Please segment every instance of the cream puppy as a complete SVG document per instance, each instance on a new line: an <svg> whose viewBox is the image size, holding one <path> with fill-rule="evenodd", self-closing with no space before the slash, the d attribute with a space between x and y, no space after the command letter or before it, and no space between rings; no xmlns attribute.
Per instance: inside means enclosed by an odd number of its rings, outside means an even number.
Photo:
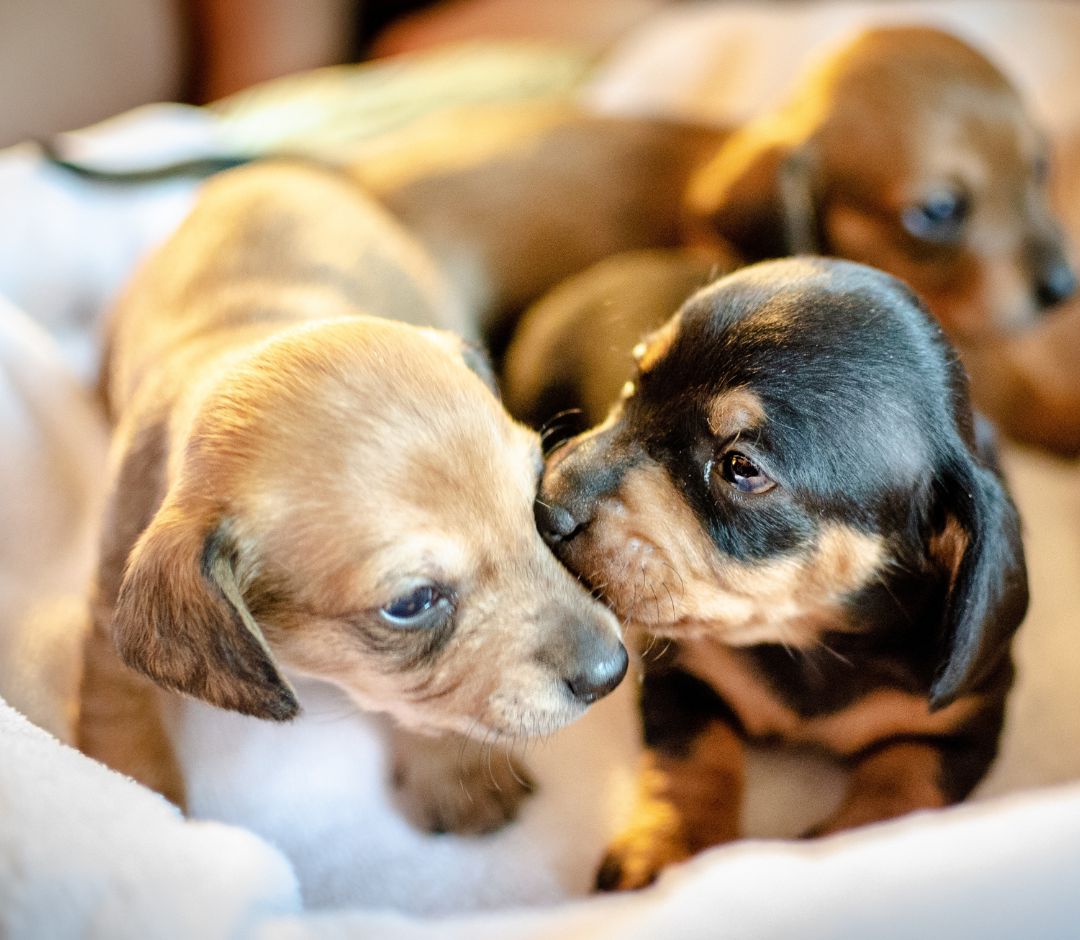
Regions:
<svg viewBox="0 0 1080 940"><path fill-rule="evenodd" d="M181 774L174 750L176 692L256 718L288 722L304 705L291 678L337 687L358 708L387 713L397 721L395 780L412 818L429 830L482 831L503 824L528 792L528 780L507 754L494 760L476 743L547 733L566 724L618 684L628 663L616 623L555 560L535 530L532 507L541 464L537 437L509 420L492 391L483 357L456 336L427 325L465 327L424 255L350 180L318 167L281 163L250 166L213 179L179 232L139 271L115 314L105 383L114 432L111 478L82 696L80 742L85 751L183 803L191 767Z"/></svg>

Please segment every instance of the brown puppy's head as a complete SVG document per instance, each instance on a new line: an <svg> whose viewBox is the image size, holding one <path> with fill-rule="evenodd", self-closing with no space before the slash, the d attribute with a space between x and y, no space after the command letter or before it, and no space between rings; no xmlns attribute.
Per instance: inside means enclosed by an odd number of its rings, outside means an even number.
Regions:
<svg viewBox="0 0 1080 940"><path fill-rule="evenodd" d="M848 262L798 259L760 264L723 279L693 296L670 322L637 350L638 376L604 424L559 448L549 460L537 505L538 523L562 560L603 593L618 614L656 633L677 638L710 637L732 645L781 644L808 649L834 633L862 634L884 648L912 649L935 705L942 705L977 685L1001 663L1026 607L1026 583L1018 518L1000 480L974 439L963 372L934 324L904 285L883 273Z"/></svg>
<svg viewBox="0 0 1080 940"><path fill-rule="evenodd" d="M1029 118L1016 91L989 61L959 40L930 28L882 28L865 33L827 60L801 84L799 93L780 111L742 129L693 180L687 194L693 237L708 240L718 237L742 250L751 260L801 253L827 254L871 264L904 279L919 294L955 342L970 343L1031 325L1039 313L1071 294L1077 284L1048 205L1046 145Z"/></svg>
<svg viewBox="0 0 1080 940"><path fill-rule="evenodd" d="M293 329L235 368L206 396L183 437L166 500L132 552L114 613L113 636L126 662L168 687L244 713L282 721L299 709L286 672L334 682L362 707L386 712L414 729L521 735L549 731L576 717L619 682L627 665L616 621L560 566L534 528L532 506L541 465L536 436L510 421L484 380L469 367L457 338L382 320L356 318Z"/></svg>

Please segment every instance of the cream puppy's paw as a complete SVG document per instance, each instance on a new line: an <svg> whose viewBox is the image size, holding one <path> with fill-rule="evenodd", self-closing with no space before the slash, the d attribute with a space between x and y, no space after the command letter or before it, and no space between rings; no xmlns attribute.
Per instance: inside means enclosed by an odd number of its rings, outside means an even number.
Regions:
<svg viewBox="0 0 1080 940"><path fill-rule="evenodd" d="M427 832L475 835L496 831L514 819L522 803L534 791L534 785L521 764L505 749L497 745L484 745L459 735L423 736L397 730L394 734L392 783L398 806L409 821L418 828Z"/></svg>

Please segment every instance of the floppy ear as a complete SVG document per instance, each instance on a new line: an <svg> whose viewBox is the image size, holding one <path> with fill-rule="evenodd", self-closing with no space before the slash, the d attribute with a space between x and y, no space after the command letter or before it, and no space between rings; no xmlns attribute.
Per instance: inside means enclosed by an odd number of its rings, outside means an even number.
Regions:
<svg viewBox="0 0 1080 940"><path fill-rule="evenodd" d="M809 141L796 144L787 141L763 140L760 135L744 132L729 140L718 154L694 176L686 193L691 237L707 244L719 240L732 246L748 260L760 260L797 254L821 254L816 193L817 161L813 144Z"/></svg>
<svg viewBox="0 0 1080 940"><path fill-rule="evenodd" d="M162 507L134 547L119 592L112 624L114 642L124 662L167 688L205 700L214 705L257 717L281 721L293 718L300 709L293 690L278 671L262 633L243 600L237 577L238 554L221 525L202 525L169 504Z"/></svg>
<svg viewBox="0 0 1080 940"><path fill-rule="evenodd" d="M947 514L944 527L936 537L933 552L946 569L950 581L944 607L941 641L942 657L929 699L933 709L944 707L962 695L975 691L1008 657L1011 637L1025 616L1029 598L1019 516L999 477L992 470L968 460L965 465L946 475L943 488Z"/></svg>

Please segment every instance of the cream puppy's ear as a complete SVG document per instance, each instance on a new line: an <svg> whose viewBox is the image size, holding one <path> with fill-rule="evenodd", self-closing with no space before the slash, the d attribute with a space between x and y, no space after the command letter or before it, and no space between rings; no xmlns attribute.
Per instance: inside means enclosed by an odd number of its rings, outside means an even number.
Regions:
<svg viewBox="0 0 1080 940"><path fill-rule="evenodd" d="M495 371L489 353L482 345L460 337L445 330L428 328L423 330L423 335L454 356L461 359L468 369L478 376L497 398L501 398L501 393Z"/></svg>
<svg viewBox="0 0 1080 940"><path fill-rule="evenodd" d="M133 548L119 593L112 624L113 640L124 662L167 688L205 700L213 705L256 717L281 721L292 719L300 709L293 690L278 671L264 637L243 599L237 575L239 553L221 522L205 524L167 501Z"/></svg>

